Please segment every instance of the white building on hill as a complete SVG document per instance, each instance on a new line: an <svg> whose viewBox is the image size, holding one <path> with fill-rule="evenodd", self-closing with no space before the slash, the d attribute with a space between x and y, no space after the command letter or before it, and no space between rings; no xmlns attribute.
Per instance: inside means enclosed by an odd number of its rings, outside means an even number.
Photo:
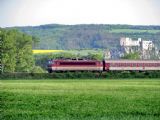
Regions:
<svg viewBox="0 0 160 120"><path fill-rule="evenodd" d="M140 46L141 38L138 39L138 42L137 40L133 40L130 38L121 38L120 41L120 45L122 46L129 47L136 46Z"/></svg>
<svg viewBox="0 0 160 120"><path fill-rule="evenodd" d="M151 55L148 54L151 54L152 51L155 47L152 41L148 40L147 42L147 40L143 40L140 38L137 39L139 40L133 40L130 38L121 38L120 41L121 48L122 46L127 54L128 53L140 51L141 53L142 58L146 59L150 59L147 57Z"/></svg>

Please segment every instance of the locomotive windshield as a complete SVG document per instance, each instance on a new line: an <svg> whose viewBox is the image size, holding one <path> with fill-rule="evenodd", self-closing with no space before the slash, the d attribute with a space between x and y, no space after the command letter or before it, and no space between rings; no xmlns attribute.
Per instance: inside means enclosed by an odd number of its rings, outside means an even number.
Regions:
<svg viewBox="0 0 160 120"><path fill-rule="evenodd" d="M53 64L54 64L54 61L53 60L49 60L48 63L48 65Z"/></svg>

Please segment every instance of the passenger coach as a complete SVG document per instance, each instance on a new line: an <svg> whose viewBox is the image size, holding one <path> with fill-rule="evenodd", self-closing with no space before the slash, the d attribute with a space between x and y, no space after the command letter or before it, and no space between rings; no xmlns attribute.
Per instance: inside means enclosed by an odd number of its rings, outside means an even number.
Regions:
<svg viewBox="0 0 160 120"><path fill-rule="evenodd" d="M108 70L135 70L139 71L150 70L160 70L160 60L106 60L105 63L105 68L106 72Z"/></svg>

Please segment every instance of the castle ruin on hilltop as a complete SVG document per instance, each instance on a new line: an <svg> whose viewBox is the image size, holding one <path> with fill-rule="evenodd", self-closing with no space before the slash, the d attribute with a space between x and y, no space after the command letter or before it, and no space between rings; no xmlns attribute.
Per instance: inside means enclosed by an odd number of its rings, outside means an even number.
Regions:
<svg viewBox="0 0 160 120"><path fill-rule="evenodd" d="M152 59L155 55L156 57L157 52L156 48L153 42L154 41L148 40L143 40L140 38L137 39L139 40L134 40L130 38L126 37L128 38L121 38L120 40L120 44L121 48L125 51L123 52L128 54L129 53L138 52L140 55L141 59Z"/></svg>

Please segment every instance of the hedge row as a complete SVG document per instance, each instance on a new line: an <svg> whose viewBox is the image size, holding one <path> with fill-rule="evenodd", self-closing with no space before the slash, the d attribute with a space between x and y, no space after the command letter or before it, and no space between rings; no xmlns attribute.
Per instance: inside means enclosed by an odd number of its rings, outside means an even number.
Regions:
<svg viewBox="0 0 160 120"><path fill-rule="evenodd" d="M111 71L107 72L65 72L49 73L5 73L0 75L0 79L51 79L55 78L58 79L62 79L79 78L93 78L91 79L96 78L114 78L112 79L117 78L160 78L160 71L147 71L143 72L133 71Z"/></svg>

